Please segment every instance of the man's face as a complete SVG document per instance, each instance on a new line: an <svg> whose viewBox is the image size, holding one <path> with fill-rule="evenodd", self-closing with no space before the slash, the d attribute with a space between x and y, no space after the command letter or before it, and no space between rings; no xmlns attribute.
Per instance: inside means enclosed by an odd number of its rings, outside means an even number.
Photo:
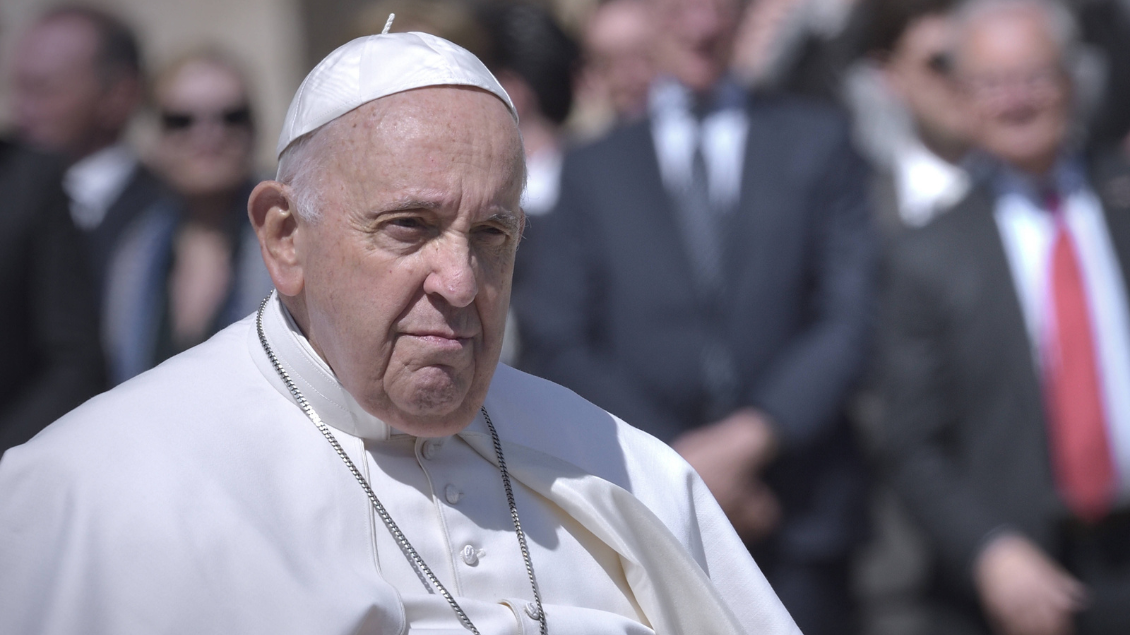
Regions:
<svg viewBox="0 0 1130 635"><path fill-rule="evenodd" d="M34 146L66 155L74 159L81 158L90 148L92 138L101 135L100 103L105 93L104 81L95 64L99 40L92 26L79 19L59 18L34 26L18 45L13 64L13 95L15 123L22 140Z"/></svg>
<svg viewBox="0 0 1130 635"><path fill-rule="evenodd" d="M163 177L182 195L196 197L227 193L242 185L250 173L253 148L253 139L248 98L241 79L235 72L215 62L201 59L187 62L157 88L157 100L162 122L162 131L156 151L156 159Z"/></svg>
<svg viewBox="0 0 1130 635"><path fill-rule="evenodd" d="M590 75L605 92L618 116L632 118L642 115L646 109L647 93L655 71L652 51L655 34L646 3L633 0L623 0L604 5L597 9L587 26L585 37Z"/></svg>
<svg viewBox="0 0 1130 635"><path fill-rule="evenodd" d="M932 140L947 146L964 145L970 135L967 110L962 96L952 76L952 20L943 15L927 15L911 22L894 47L887 65L887 76L892 87L909 109L921 133Z"/></svg>
<svg viewBox="0 0 1130 635"><path fill-rule="evenodd" d="M313 223L300 222L294 245L302 264L308 338L354 398L368 411L401 430L421 437L455 434L470 422L484 399L500 353L515 254L524 221L518 203L524 183L523 152L516 125L499 98L479 90L437 86L405 92L371 102L335 122L320 156L328 161L323 170L321 217Z"/></svg>
<svg viewBox="0 0 1130 635"><path fill-rule="evenodd" d="M663 70L671 74L695 92L703 92L710 89L727 69L738 19L738 0L652 0L656 3L660 19L659 23L660 53Z"/></svg>
<svg viewBox="0 0 1130 635"><path fill-rule="evenodd" d="M1070 83L1061 63L1061 52L1043 15L1037 9L1023 7L986 14L980 22L968 26L957 57L959 79L969 99L977 143L989 152L1021 169L1040 174L1051 168L1068 131L1070 120Z"/></svg>

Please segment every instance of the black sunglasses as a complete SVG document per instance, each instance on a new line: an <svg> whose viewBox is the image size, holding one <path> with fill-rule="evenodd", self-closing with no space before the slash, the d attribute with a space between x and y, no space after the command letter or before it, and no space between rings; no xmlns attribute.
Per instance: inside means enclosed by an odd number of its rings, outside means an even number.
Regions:
<svg viewBox="0 0 1130 635"><path fill-rule="evenodd" d="M953 62L951 54L947 52L937 52L929 57L926 61L926 66L933 72L941 76L948 76L953 69Z"/></svg>
<svg viewBox="0 0 1130 635"><path fill-rule="evenodd" d="M245 105L215 113L206 114L169 111L161 112L162 127L167 131L181 131L189 129L201 121L218 121L226 127L235 128L251 127L251 109Z"/></svg>

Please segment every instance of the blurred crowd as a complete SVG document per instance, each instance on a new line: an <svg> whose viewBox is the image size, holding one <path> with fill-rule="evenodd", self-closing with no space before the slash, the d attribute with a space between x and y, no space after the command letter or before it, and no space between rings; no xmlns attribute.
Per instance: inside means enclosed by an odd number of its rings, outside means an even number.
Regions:
<svg viewBox="0 0 1130 635"><path fill-rule="evenodd" d="M343 39L380 31L394 12L393 31L420 30L448 38L483 58L513 100L527 156L526 232L516 266L504 361L567 387L675 447L702 476L804 633L1070 635L1130 633L1130 124L1130 2L1118 0L613 0L585 3L584 20L562 23L564 1L382 0L364 7ZM221 49L202 47L151 73L127 21L101 9L67 4L47 11L22 33L5 65L14 125L0 144L0 380L0 451L23 442L79 403L196 345L253 311L272 286L246 215L247 195L262 177L252 157L259 127L242 63ZM127 126L143 111L156 118L160 132L145 148L126 142Z"/></svg>

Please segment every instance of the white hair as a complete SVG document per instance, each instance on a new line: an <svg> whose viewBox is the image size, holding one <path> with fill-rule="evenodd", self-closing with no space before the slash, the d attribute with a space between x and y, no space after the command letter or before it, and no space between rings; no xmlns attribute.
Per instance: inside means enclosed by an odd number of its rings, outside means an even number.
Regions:
<svg viewBox="0 0 1130 635"><path fill-rule="evenodd" d="M1080 46L1080 29L1075 15L1059 0L968 0L958 8L955 14L957 36L957 61L960 62L961 49L971 27L988 16L1016 11L1022 9L1035 9L1043 16L1047 24L1048 32L1059 48L1061 64L1064 70L1073 75Z"/></svg>
<svg viewBox="0 0 1130 635"><path fill-rule="evenodd" d="M337 121L334 120L300 137L290 144L279 157L276 180L290 186L297 215L308 222L315 222L320 218L323 201L322 190L324 178L324 155L322 151L331 135L329 128Z"/></svg>

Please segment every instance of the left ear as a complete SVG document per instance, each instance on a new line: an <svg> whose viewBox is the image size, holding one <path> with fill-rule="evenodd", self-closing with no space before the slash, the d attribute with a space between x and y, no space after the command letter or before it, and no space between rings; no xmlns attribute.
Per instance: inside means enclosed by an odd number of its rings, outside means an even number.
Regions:
<svg viewBox="0 0 1130 635"><path fill-rule="evenodd" d="M298 217L290 188L281 182L269 180L258 184L250 195L248 206L249 219L257 235L265 264L279 293L285 296L298 296L304 286L303 266L298 240L303 224L302 219Z"/></svg>

